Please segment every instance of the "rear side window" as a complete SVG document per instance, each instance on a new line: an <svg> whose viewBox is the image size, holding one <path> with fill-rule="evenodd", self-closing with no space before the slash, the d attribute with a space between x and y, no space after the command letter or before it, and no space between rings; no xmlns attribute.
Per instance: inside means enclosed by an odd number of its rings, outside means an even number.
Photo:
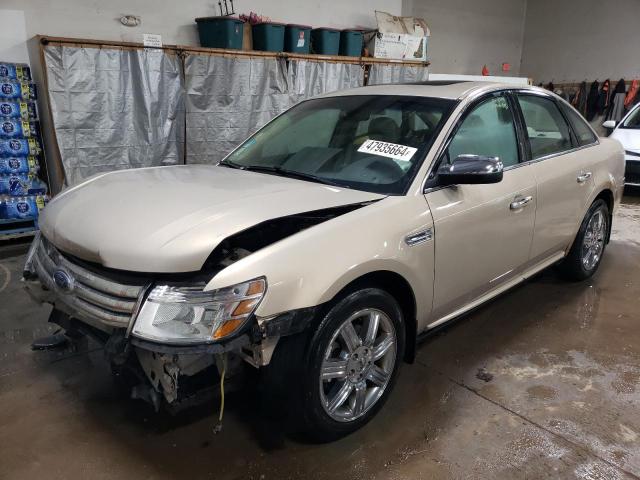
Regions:
<svg viewBox="0 0 640 480"><path fill-rule="evenodd" d="M518 95L518 101L524 117L527 135L531 148L532 158L535 159L572 149L571 137L569 127L562 114L553 100L543 97L528 95Z"/></svg>
<svg viewBox="0 0 640 480"><path fill-rule="evenodd" d="M596 142L597 138L589 126L584 118L573 109L563 104L563 110L567 117L575 133L580 146L589 145Z"/></svg>

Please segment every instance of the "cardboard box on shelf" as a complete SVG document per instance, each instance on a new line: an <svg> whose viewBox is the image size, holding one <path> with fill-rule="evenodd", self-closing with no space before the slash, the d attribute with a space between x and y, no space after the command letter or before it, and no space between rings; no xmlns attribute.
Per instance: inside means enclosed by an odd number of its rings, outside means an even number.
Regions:
<svg viewBox="0 0 640 480"><path fill-rule="evenodd" d="M377 58L423 61L427 61L427 48L430 31L424 19L412 17L397 17L385 12L375 11L379 31L368 35L366 42L370 54Z"/></svg>

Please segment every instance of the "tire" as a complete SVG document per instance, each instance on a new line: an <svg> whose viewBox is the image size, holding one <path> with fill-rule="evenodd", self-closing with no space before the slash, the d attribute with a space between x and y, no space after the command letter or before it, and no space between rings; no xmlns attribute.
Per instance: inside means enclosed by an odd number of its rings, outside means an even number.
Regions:
<svg viewBox="0 0 640 480"><path fill-rule="evenodd" d="M610 213L606 202L599 198L591 205L584 218L568 255L560 265L560 272L567 280L580 281L589 278L597 271L603 256L610 228Z"/></svg>
<svg viewBox="0 0 640 480"><path fill-rule="evenodd" d="M377 288L365 288L351 293L338 301L328 309L309 337L299 380L299 393L292 406L292 410L299 406L297 415L304 434L313 441L329 441L345 436L360 428L374 417L386 401L397 379L398 369L404 355L405 337L404 323L399 305L391 295ZM366 335L370 325L378 325L374 335ZM330 378L321 379L321 371Z"/></svg>

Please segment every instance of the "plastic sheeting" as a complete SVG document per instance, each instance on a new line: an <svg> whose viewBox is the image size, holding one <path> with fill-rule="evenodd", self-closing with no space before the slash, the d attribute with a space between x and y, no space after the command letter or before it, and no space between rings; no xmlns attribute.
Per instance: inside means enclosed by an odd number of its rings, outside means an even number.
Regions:
<svg viewBox="0 0 640 480"><path fill-rule="evenodd" d="M301 100L328 92L362 86L364 82L364 69L358 64L266 57L239 57L186 53L183 73L181 60L175 52L153 49L86 48L71 46L48 45L44 50L52 115L67 184L74 184L95 173L125 168L186 163L214 163L220 160L243 140L274 117ZM429 71L424 67L373 64L368 83L382 83L426 80Z"/></svg>
<svg viewBox="0 0 640 480"><path fill-rule="evenodd" d="M289 106L290 101L287 89L286 65L284 60L272 58L238 58L203 55L190 55L185 60L186 113L187 149L187 163L215 163L221 159L252 132Z"/></svg>
<svg viewBox="0 0 640 480"><path fill-rule="evenodd" d="M74 184L95 173L126 168L182 163L184 143L184 92L180 59L175 55L161 50L90 48L50 45L44 51L52 116L67 184Z"/></svg>
<svg viewBox="0 0 640 480"><path fill-rule="evenodd" d="M248 136L295 103L309 97L337 90L362 86L364 77L363 70L359 65L301 60L290 60L271 58L237 58L203 55L189 55L185 61L186 114L187 128L187 163L216 163Z"/></svg>
<svg viewBox="0 0 640 480"><path fill-rule="evenodd" d="M335 91L363 86L364 78L364 70L359 64L345 64L326 62L318 62L306 60L290 60L288 70L289 88L292 104L304 99L318 95Z"/></svg>
<svg viewBox="0 0 640 480"><path fill-rule="evenodd" d="M409 83L427 81L429 77L428 67L422 66L405 65L383 64L373 64L369 73L368 85L399 83Z"/></svg>

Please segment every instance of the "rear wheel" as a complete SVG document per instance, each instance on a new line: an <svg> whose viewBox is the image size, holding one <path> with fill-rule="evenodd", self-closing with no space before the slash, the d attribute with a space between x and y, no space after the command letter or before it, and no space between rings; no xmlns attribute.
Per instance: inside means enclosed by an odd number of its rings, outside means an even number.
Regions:
<svg viewBox="0 0 640 480"><path fill-rule="evenodd" d="M602 258L605 248L610 226L610 218L608 206L602 199L598 199L592 204L584 218L575 240L568 255L560 267L565 277L572 280L583 280L593 275L598 268Z"/></svg>

